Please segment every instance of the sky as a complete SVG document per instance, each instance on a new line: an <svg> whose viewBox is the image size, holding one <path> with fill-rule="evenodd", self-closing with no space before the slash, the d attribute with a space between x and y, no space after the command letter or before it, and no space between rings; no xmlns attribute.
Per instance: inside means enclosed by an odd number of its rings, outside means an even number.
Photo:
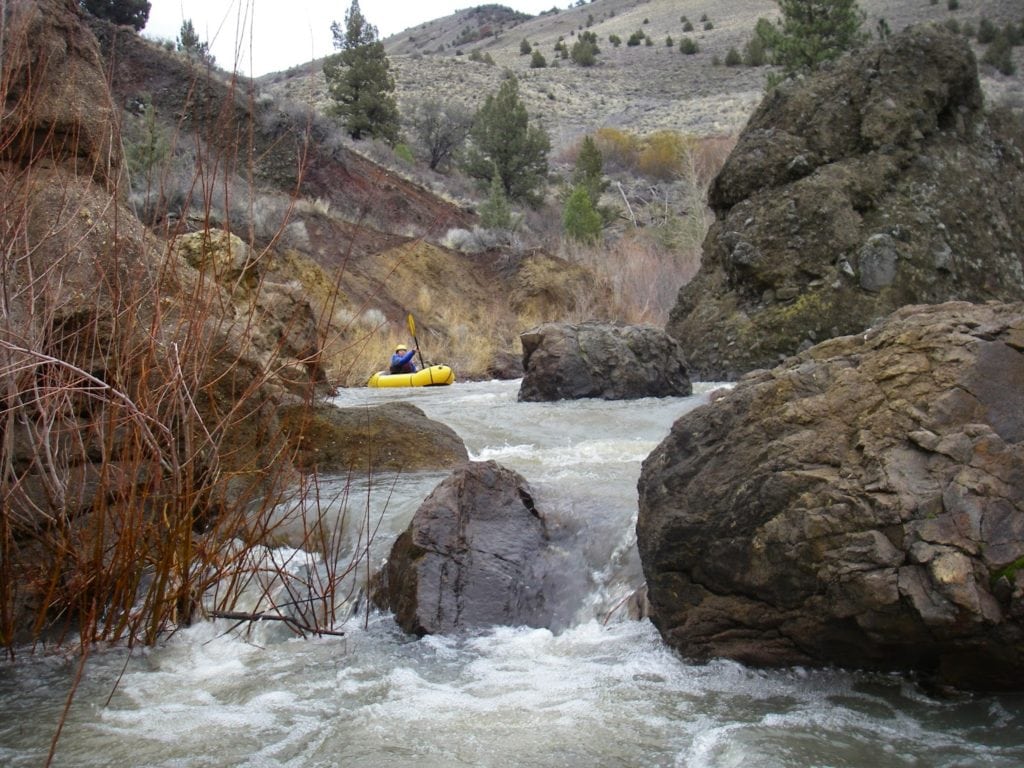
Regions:
<svg viewBox="0 0 1024 768"><path fill-rule="evenodd" d="M199 39L207 41L219 67L255 77L316 59L334 52L330 27L333 20L342 23L351 0L151 0L151 11L142 35L155 39L177 40L184 20L191 20ZM494 2L534 15L554 7L567 8L570 0L360 0L360 8L369 23L377 27L380 37L384 38L424 22L449 15L457 10Z"/></svg>

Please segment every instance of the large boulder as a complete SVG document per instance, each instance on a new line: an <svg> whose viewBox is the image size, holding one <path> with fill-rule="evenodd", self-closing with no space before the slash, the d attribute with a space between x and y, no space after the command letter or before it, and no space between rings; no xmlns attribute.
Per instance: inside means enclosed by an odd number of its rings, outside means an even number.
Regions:
<svg viewBox="0 0 1024 768"><path fill-rule="evenodd" d="M775 369L752 372L723 397L682 417L643 465L639 486L638 544L656 625L668 642L686 656L698 659L723 656L758 665L838 665L885 670L912 670L967 689L1024 688L1024 383L1024 304L955 304L907 306L870 331L821 343Z"/></svg>
<svg viewBox="0 0 1024 768"><path fill-rule="evenodd" d="M404 401L370 407L342 408L326 403L312 405L294 404L283 407L278 411L282 429L295 465L302 471L341 472L413 471L431 469L449 468L468 461L468 454L464 443L450 427L429 418L416 406Z"/></svg>
<svg viewBox="0 0 1024 768"><path fill-rule="evenodd" d="M666 329L683 343L692 372L703 380L733 379L751 369L776 365L787 356L827 338L863 330L904 304L967 300L1019 300L1024 297L1024 184L1024 128L1011 115L984 113L975 60L966 40L939 27L909 29L876 46L851 55L812 76L780 85L763 99L711 189L708 198L716 218L704 242L702 267L696 278L681 289Z"/></svg>
<svg viewBox="0 0 1024 768"><path fill-rule="evenodd" d="M439 634L499 625L551 626L559 611L549 594L557 591L553 585L565 578L566 565L552 548L545 517L534 503L530 487L521 475L494 462L472 462L459 469L437 487L416 512L408 529L395 541L374 600L384 608L393 610L400 626L412 635Z"/></svg>
<svg viewBox="0 0 1024 768"><path fill-rule="evenodd" d="M692 393L692 388L680 345L660 329L654 327L589 322L580 324L548 323L521 334L524 374L519 394L520 401L548 401L579 398L634 399L645 397L686 396Z"/></svg>

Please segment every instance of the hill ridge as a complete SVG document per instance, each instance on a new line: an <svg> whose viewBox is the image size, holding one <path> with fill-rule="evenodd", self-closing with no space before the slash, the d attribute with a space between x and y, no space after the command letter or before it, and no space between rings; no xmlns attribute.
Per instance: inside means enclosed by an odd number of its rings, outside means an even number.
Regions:
<svg viewBox="0 0 1024 768"><path fill-rule="evenodd" d="M706 136L738 133L763 96L767 69L717 66L732 47L741 51L759 17L776 18L779 10L773 0L722 0L712 5L703 0L596 0L585 5L533 16L461 46L454 44L468 25L491 18L474 12L480 7L502 7L498 4L479 5L409 28L383 40L395 71L399 108L404 112L417 99L430 98L459 102L474 109L498 87L507 70L517 74L528 111L548 129L556 155L599 127L620 127L641 135L664 129ZM1000 24L1024 16L1013 0L960 0L959 9L950 12L945 3L932 5L917 0L867 0L859 4L867 15L865 28L873 33L882 17L894 33L913 23L954 21L975 24L983 14ZM271 94L323 109L328 101L319 64L312 62L289 72L266 76L258 81ZM1024 48L1014 48L1019 73L1010 79L982 70L983 87L992 98L1024 109ZM594 67L583 68L557 58L554 47L560 36L569 44L583 30L595 31L601 51ZM532 69L529 56L520 55L520 45L524 37L546 57L549 67ZM690 36L699 46L698 54L687 56L677 49L681 37ZM649 35L652 45L627 46L626 38L637 30ZM624 40L617 48L606 41L614 33ZM494 63L469 60L474 50ZM694 25L693 32L684 32L684 17Z"/></svg>

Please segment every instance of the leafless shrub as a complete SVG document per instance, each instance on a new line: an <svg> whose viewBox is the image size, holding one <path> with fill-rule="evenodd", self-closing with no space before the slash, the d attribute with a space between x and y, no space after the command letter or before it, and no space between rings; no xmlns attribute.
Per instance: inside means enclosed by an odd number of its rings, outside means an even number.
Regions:
<svg viewBox="0 0 1024 768"><path fill-rule="evenodd" d="M269 242L277 235L285 230L292 215L294 203L292 199L282 194L264 194L240 198L244 201L249 201L249 216L254 234L260 241ZM239 210L239 217L244 216L243 212Z"/></svg>
<svg viewBox="0 0 1024 768"><path fill-rule="evenodd" d="M208 233L220 223L247 234L247 246L260 260L263 239L304 240L303 227L288 228L289 201L258 197L201 135L183 142L132 196L148 224L171 239L159 240L119 202L126 190L112 106L91 103L80 130L45 125L31 110L49 99L45 50L29 51L30 26L42 19L20 3L5 17L11 42L0 64L0 90L5 106L0 142L5 149L0 176L0 608L0 644L11 659L29 644L77 645L83 662L95 642L148 644L203 616L234 612L255 582L285 582L283 593L267 588L257 605L261 614L293 614L289 627L301 634L333 631L338 608L358 587L352 584L357 564L364 565L375 525L368 512L351 526L362 529L357 547L341 538L340 496L322 496L316 475L301 480L292 469L285 446L274 439L274 399L286 383L297 389L292 369L316 368L318 349L295 361L285 349L291 328L283 327L276 347L258 347L258 301L238 300L260 284L240 285L249 273L244 268L235 283L225 282L213 260L199 260L194 268L181 261L173 244L188 228ZM316 555L318 565L297 578L293 563L265 556L287 519L299 520L298 548ZM335 317L336 302L322 300L322 336ZM312 400L314 378L301 395Z"/></svg>
<svg viewBox="0 0 1024 768"><path fill-rule="evenodd" d="M689 249L667 248L661 244L646 230L635 230L611 242L598 246L588 246L566 241L561 245L561 255L572 262L584 265L596 274L600 283L611 297L611 302L596 303L584 296L577 299L579 319L590 317L621 320L633 323L651 323L662 326L667 320L679 289L695 275L700 265L700 252L699 243Z"/></svg>
<svg viewBox="0 0 1024 768"><path fill-rule="evenodd" d="M475 227L471 230L461 229L452 229L447 232L442 242L445 247L465 253L474 254L500 249L512 252L522 252L526 247L520 232L515 229L491 229L480 227Z"/></svg>

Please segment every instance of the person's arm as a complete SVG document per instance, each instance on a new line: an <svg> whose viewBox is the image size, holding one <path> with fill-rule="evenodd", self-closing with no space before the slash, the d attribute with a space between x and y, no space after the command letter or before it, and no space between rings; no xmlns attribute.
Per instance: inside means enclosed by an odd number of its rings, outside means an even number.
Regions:
<svg viewBox="0 0 1024 768"><path fill-rule="evenodd" d="M410 362L416 353L416 349L411 349L403 356L399 364L404 365Z"/></svg>

